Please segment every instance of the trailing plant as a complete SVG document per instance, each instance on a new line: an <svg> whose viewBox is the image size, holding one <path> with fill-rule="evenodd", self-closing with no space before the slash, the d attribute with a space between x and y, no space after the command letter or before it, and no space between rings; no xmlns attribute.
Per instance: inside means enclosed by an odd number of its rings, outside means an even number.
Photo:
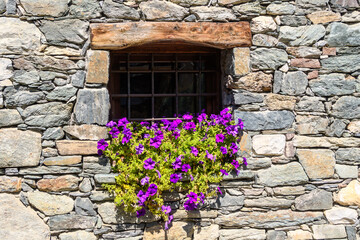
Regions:
<svg viewBox="0 0 360 240"><path fill-rule="evenodd" d="M226 108L217 115L208 116L204 113L199 114L196 118L188 114L183 115L181 119L171 121L164 119L156 123L142 122L129 122L125 117L117 122L111 121L107 124L108 132L111 137L110 142L101 139L98 143L99 155L104 155L112 161L113 171L119 173L115 178L117 184L105 184L104 186L107 190L115 195L115 203L123 207L126 212L136 212L137 217L143 216L148 211L157 216L163 217L166 230L173 219L170 206L165 205L162 195L164 191L184 191L188 192L184 207L188 211L199 208L206 198L216 195L217 191L221 192L220 188L209 189L210 183L218 183L231 171L239 171L240 164L246 164L246 159L238 160L237 156L238 148L237 144L240 140L243 124L240 119L237 124L233 121L231 112Z"/></svg>

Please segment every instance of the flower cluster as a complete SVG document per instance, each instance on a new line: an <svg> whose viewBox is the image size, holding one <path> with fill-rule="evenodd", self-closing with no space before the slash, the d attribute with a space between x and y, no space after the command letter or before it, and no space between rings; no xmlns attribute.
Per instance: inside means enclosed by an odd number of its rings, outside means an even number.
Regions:
<svg viewBox="0 0 360 240"><path fill-rule="evenodd" d="M243 124L240 119L235 123L229 110L226 108L217 115L213 114L209 116L203 112L195 117L189 114L185 114L180 118L172 121L164 120L155 123L143 122L129 122L125 117L117 122L112 121L107 124L110 141L102 139L98 142L98 154L107 156L112 162L114 171L120 173L116 178L116 184L104 184L106 188L115 195L115 202L129 212L136 212L136 216L140 217L150 212L164 219L166 229L170 226L173 216L171 215L172 209L163 199L163 192L182 191L187 191L186 199L183 206L185 210L191 211L200 207L204 202L206 198L217 194L216 189L209 189L210 183L217 183L221 181L224 175L238 174L241 164L247 164L245 158L239 158L238 153L239 149L237 144L240 140Z"/></svg>

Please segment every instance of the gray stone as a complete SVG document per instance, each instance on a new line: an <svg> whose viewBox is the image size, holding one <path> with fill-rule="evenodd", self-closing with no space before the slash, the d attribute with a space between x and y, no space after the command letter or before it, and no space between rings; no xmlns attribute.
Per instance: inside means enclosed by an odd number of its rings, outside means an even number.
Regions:
<svg viewBox="0 0 360 240"><path fill-rule="evenodd" d="M43 192L37 191L33 192L29 192L28 195L29 204L40 211L46 215L50 216L55 215L68 213L72 211L74 207L74 202L71 197L60 195L54 195Z"/></svg>
<svg viewBox="0 0 360 240"><path fill-rule="evenodd" d="M92 186L91 182L89 178L84 178L84 180L80 183L79 188L80 191L83 192L90 192L92 190Z"/></svg>
<svg viewBox="0 0 360 240"><path fill-rule="evenodd" d="M314 6L319 7L324 7L328 4L329 0L297 0L296 3L300 6L310 7Z"/></svg>
<svg viewBox="0 0 360 240"><path fill-rule="evenodd" d="M349 46L360 46L360 23L352 25L348 25L343 23L335 22L329 25L329 34L326 39L330 47L331 46L342 46L340 47Z"/></svg>
<svg viewBox="0 0 360 240"><path fill-rule="evenodd" d="M297 16L291 15L287 15L285 16L281 16L280 19L281 25L285 25L293 27L303 26L308 24L309 20L304 16Z"/></svg>
<svg viewBox="0 0 360 240"><path fill-rule="evenodd" d="M95 123L101 125L105 125L108 121L109 110L110 108L109 95L107 89L103 88L101 89L81 89L78 91L77 100L75 107L75 117L78 123L86 124L90 124Z"/></svg>
<svg viewBox="0 0 360 240"><path fill-rule="evenodd" d="M17 2L14 0L7 0L6 3L6 13L9 15L16 15L17 13Z"/></svg>
<svg viewBox="0 0 360 240"><path fill-rule="evenodd" d="M139 7L142 12L147 20L153 20L174 21L181 21L189 12L187 9L173 3L162 1L156 0L152 1L140 2Z"/></svg>
<svg viewBox="0 0 360 240"><path fill-rule="evenodd" d="M353 119L360 118L360 98L355 97L351 96L346 96L339 98L336 102L332 107L331 115L341 118L349 119Z"/></svg>
<svg viewBox="0 0 360 240"><path fill-rule="evenodd" d="M279 71L275 71L274 74L273 91L273 93L279 93L281 89L281 85L284 74L283 72Z"/></svg>
<svg viewBox="0 0 360 240"><path fill-rule="evenodd" d="M169 0L172 2L179 5L184 7L197 6L206 5L208 4L208 0ZM221 0L219 1L219 5L223 5L222 4ZM242 2L247 0L239 0L242 1Z"/></svg>
<svg viewBox="0 0 360 240"><path fill-rule="evenodd" d="M48 226L49 226L51 230L63 230L82 229L90 229L94 228L95 225L97 220L97 217L89 216L76 215L72 214L68 214L66 215L59 215L50 217L48 222Z"/></svg>
<svg viewBox="0 0 360 240"><path fill-rule="evenodd" d="M22 115L25 119L25 123L31 126L49 127L60 126L68 123L71 114L72 104L65 104L57 102L53 102L49 103L42 104L29 106L23 111Z"/></svg>
<svg viewBox="0 0 360 240"><path fill-rule="evenodd" d="M71 98L76 95L77 90L78 89L70 85L66 85L66 86L57 87L52 91L48 94L47 94L46 98L51 101L67 101Z"/></svg>
<svg viewBox="0 0 360 240"><path fill-rule="evenodd" d="M291 46L309 46L313 44L320 39L325 35L325 30L324 26L320 25L312 25L310 26L306 26L294 27L284 26L280 27L279 40L281 42L283 42L290 45Z"/></svg>
<svg viewBox="0 0 360 240"><path fill-rule="evenodd" d="M266 240L285 240L286 238L286 232L282 231L269 230L267 233Z"/></svg>
<svg viewBox="0 0 360 240"><path fill-rule="evenodd" d="M42 70L57 71L61 71L74 70L79 68L75 63L74 61L67 59L51 57L52 56L30 56L26 59L33 62L36 65L38 69ZM60 78L62 78L66 79L67 77L66 75L62 74L58 74ZM60 44L64 42L60 42L59 44Z"/></svg>
<svg viewBox="0 0 360 240"><path fill-rule="evenodd" d="M330 57L325 59L321 59L320 61L323 69L326 70L333 72L340 72L349 73L354 72L360 70L360 55L346 55L342 56L338 56Z"/></svg>
<svg viewBox="0 0 360 240"><path fill-rule="evenodd" d="M33 24L31 24L25 21L22 21L18 18L13 18L1 17L0 20L0 54L22 54L25 52L30 52L37 51L40 46L40 41L41 33L37 27Z"/></svg>
<svg viewBox="0 0 360 240"><path fill-rule="evenodd" d="M78 167L73 167L55 166L38 166L40 167L28 168L21 168L19 172L20 175L25 175L29 174L34 175L55 174L74 174L81 173L82 171L82 169Z"/></svg>
<svg viewBox="0 0 360 240"><path fill-rule="evenodd" d="M271 166L271 159L269 158L248 158L247 160L248 166L247 164L247 169L256 169L267 168Z"/></svg>
<svg viewBox="0 0 360 240"><path fill-rule="evenodd" d="M276 3L271 3L271 4L267 6L266 10L268 15L292 15L295 11L296 7L292 4L286 2L282 3L280 3L274 2Z"/></svg>
<svg viewBox="0 0 360 240"><path fill-rule="evenodd" d="M241 207L244 205L244 201L245 197L243 196L233 196L229 194L223 194L225 195L220 195L216 200L216 202L210 207L215 208L219 208L233 206Z"/></svg>
<svg viewBox="0 0 360 240"><path fill-rule="evenodd" d="M305 93L308 83L307 75L303 72L301 71L297 71L295 72L290 72L284 75L281 82L281 92L287 95L300 95L304 93Z"/></svg>
<svg viewBox="0 0 360 240"><path fill-rule="evenodd" d="M4 13L6 10L6 4L5 0L0 0L0 14Z"/></svg>
<svg viewBox="0 0 360 240"><path fill-rule="evenodd" d="M290 208L291 206L294 202L293 200L289 200L285 199L270 197L265 197L267 198L251 199L246 199L244 202L244 206L247 207L266 208L277 208L275 209L284 208Z"/></svg>
<svg viewBox="0 0 360 240"><path fill-rule="evenodd" d="M97 214L94 209L94 207L91 201L87 198L83 198L77 197L75 201L75 212L80 215L96 216Z"/></svg>
<svg viewBox="0 0 360 240"><path fill-rule="evenodd" d="M74 138L82 140L95 140L106 139L108 136L107 129L108 128L95 125L90 125L84 124L86 125L82 125L64 126L64 128L63 128L66 133Z"/></svg>
<svg viewBox="0 0 360 240"><path fill-rule="evenodd" d="M45 158L43 162L46 166L52 166L71 165L77 164L81 163L82 157L80 156L57 156L59 157L55 157Z"/></svg>
<svg viewBox="0 0 360 240"><path fill-rule="evenodd" d="M47 16L58 17L62 16L67 12L68 8L68 0L63 0L55 1L55 2L51 0L21 0L20 2L21 4L24 8L27 14L31 15L40 16Z"/></svg>
<svg viewBox="0 0 360 240"><path fill-rule="evenodd" d="M234 119L242 119L244 126L244 130L255 130L253 131L261 130L282 129L286 128L290 128L295 119L295 117L293 113L289 111L271 111L253 112L249 112L235 111Z"/></svg>
<svg viewBox="0 0 360 240"><path fill-rule="evenodd" d="M305 183L309 180L301 165L297 162L293 162L283 165L274 165L268 169L258 171L258 183L263 185L272 187L276 186L289 185L296 185Z"/></svg>
<svg viewBox="0 0 360 240"><path fill-rule="evenodd" d="M335 119L334 121L327 130L326 133L327 136L332 136L341 137L343 133L345 130L347 124L343 121L338 119Z"/></svg>
<svg viewBox="0 0 360 240"><path fill-rule="evenodd" d="M346 178L344 179L351 178L358 178L358 168L357 166L345 165L336 164L335 166L335 170L339 177L342 178Z"/></svg>
<svg viewBox="0 0 360 240"><path fill-rule="evenodd" d="M314 210L324 210L331 209L332 207L333 202L332 197L332 193L324 190L319 189L315 189L309 193L298 197L295 200L295 205L296 209L301 211Z"/></svg>
<svg viewBox="0 0 360 240"><path fill-rule="evenodd" d="M12 61L10 59L4 58L0 58L0 81L8 79L12 77L13 76L12 65Z"/></svg>
<svg viewBox="0 0 360 240"><path fill-rule="evenodd" d="M337 162L344 163L348 163L359 164L360 162L360 148L339 148L335 153L335 157Z"/></svg>
<svg viewBox="0 0 360 240"><path fill-rule="evenodd" d="M251 238L249 239L256 240L265 240L266 236L265 231L264 229L222 229L218 232L220 232L220 236L219 240L245 240Z"/></svg>
<svg viewBox="0 0 360 240"><path fill-rule="evenodd" d="M91 157L84 157L83 161L83 165L84 173L87 175L101 174L105 174L110 173L111 169L110 163L108 159L107 158Z"/></svg>
<svg viewBox="0 0 360 240"><path fill-rule="evenodd" d="M62 73L49 71L39 71L39 75L42 81L50 81L55 79L56 78L64 78L66 79L67 77L68 76Z"/></svg>
<svg viewBox="0 0 360 240"><path fill-rule="evenodd" d="M356 228L352 226L345 226L348 239L349 240L357 240Z"/></svg>
<svg viewBox="0 0 360 240"><path fill-rule="evenodd" d="M302 46L298 47L287 47L286 49L288 53L296 57L301 58L319 58L321 54L322 56L322 51L315 47L311 47Z"/></svg>
<svg viewBox="0 0 360 240"><path fill-rule="evenodd" d="M259 48L251 52L251 60L252 68L260 69L263 70L270 69L275 70L283 65L287 62L288 58L286 51L279 49L269 48L271 49L265 48Z"/></svg>
<svg viewBox="0 0 360 240"><path fill-rule="evenodd" d="M327 118L325 118L318 116L311 116L297 115L296 118L297 125L296 127L296 131L300 134L305 134L303 135L309 134L313 134L324 133L328 127L329 121Z"/></svg>
<svg viewBox="0 0 360 240"><path fill-rule="evenodd" d="M347 236L345 229L345 226L333 225L325 224L327 225L314 225L312 226L313 234L314 239L331 239L346 238Z"/></svg>
<svg viewBox="0 0 360 240"><path fill-rule="evenodd" d="M334 74L325 75L321 75L320 74L319 79L310 81L309 84L311 89L316 95L321 96L330 97L328 96L346 95L351 94L355 92L359 89L360 89L360 81L351 79L345 79L345 77L343 74L339 74L333 73Z"/></svg>
<svg viewBox="0 0 360 240"><path fill-rule="evenodd" d="M114 198L115 197L111 196L109 192L105 191L92 191L90 197L91 200L95 202L99 202L113 200Z"/></svg>
<svg viewBox="0 0 360 240"><path fill-rule="evenodd" d="M5 98L5 106L8 107L14 107L18 106L22 107L31 105L42 99L44 99L45 95L41 92L40 92L19 91L13 90L8 92L4 92Z"/></svg>
<svg viewBox="0 0 360 240"><path fill-rule="evenodd" d="M53 128L49 128L43 133L43 137L41 137L45 140L56 140L60 139L64 137L64 132L61 127L55 127Z"/></svg>
<svg viewBox="0 0 360 240"><path fill-rule="evenodd" d="M59 240L97 240L97 238L93 233L81 230L73 232L69 232L61 233L59 236Z"/></svg>
<svg viewBox="0 0 360 240"><path fill-rule="evenodd" d="M214 7L200 6L198 7L194 7L190 8L190 12L197 16L198 20L201 21L219 21L224 22L234 20L236 20L236 17L232 10L230 9L225 8L221 7Z"/></svg>
<svg viewBox="0 0 360 240"><path fill-rule="evenodd" d="M120 175L119 174L113 173L111 174L96 174L94 177L95 181L100 184L107 183L114 183L116 182L115 177L116 176Z"/></svg>
<svg viewBox="0 0 360 240"><path fill-rule="evenodd" d="M85 19L91 18L95 18L101 16L101 8L99 2L96 0L72 0L71 3L72 3L70 7L69 13L76 18L87 18Z"/></svg>
<svg viewBox="0 0 360 240"><path fill-rule="evenodd" d="M64 19L66 20L54 21L43 21L40 27L41 32L43 32L48 43L56 45L64 45L64 42L77 44L81 44L85 42L88 37L87 28L88 30L89 24L87 22L75 19Z"/></svg>
<svg viewBox="0 0 360 240"><path fill-rule="evenodd" d="M4 110L0 110L0 128L3 127L5 127L17 125L23 123L23 121L18 111L17 110L7 109L2 109Z"/></svg>
<svg viewBox="0 0 360 240"><path fill-rule="evenodd" d="M49 228L44 222L37 214L35 211L30 208L26 208L20 201L20 200L13 195L4 193L0 195L0 215L4 217L0 217L0 223L2 227L0 229L0 239L5 240L24 240L31 239L42 240L46 240L50 239L50 233Z"/></svg>
<svg viewBox="0 0 360 240"><path fill-rule="evenodd" d="M71 81L72 85L79 88L83 88L84 86L84 84L86 73L85 71L77 71L73 76L72 74Z"/></svg>
<svg viewBox="0 0 360 240"><path fill-rule="evenodd" d="M322 104L321 98L317 97L313 97L303 96L297 104L295 108L295 110L299 111L314 112L325 112L325 108L323 102Z"/></svg>
<svg viewBox="0 0 360 240"><path fill-rule="evenodd" d="M340 8L348 8L352 9L354 8L358 8L359 6L358 2L355 0L331 0L331 5L332 3L333 7Z"/></svg>
<svg viewBox="0 0 360 240"><path fill-rule="evenodd" d="M259 103L263 102L264 99L262 95L245 91L238 90L240 91L234 91L234 103L237 105L239 105L253 103Z"/></svg>
<svg viewBox="0 0 360 240"><path fill-rule="evenodd" d="M14 167L35 166L39 164L40 157L41 151L41 135L38 133L30 131L22 131L12 128L6 128L4 129L0 129L0 167Z"/></svg>
<svg viewBox="0 0 360 240"><path fill-rule="evenodd" d="M275 47L278 42L279 41L275 38L269 35L263 34L255 34L252 39L252 44L256 46L269 47Z"/></svg>
<svg viewBox="0 0 360 240"><path fill-rule="evenodd" d="M131 20L139 20L140 18L140 14L134 8L127 6L126 5L114 2L111 0L105 0L102 7L105 15L106 16L110 18L128 19Z"/></svg>
<svg viewBox="0 0 360 240"><path fill-rule="evenodd" d="M133 237L140 236L138 235L143 235L144 231L139 229L132 229L134 230L130 230L118 232L113 232L104 234L101 236L105 239L131 239ZM141 237L138 239L142 239Z"/></svg>
<svg viewBox="0 0 360 240"><path fill-rule="evenodd" d="M244 15L257 15L264 14L266 13L265 8L261 6L259 1L254 1L256 2L251 2L239 5L233 7L234 12Z"/></svg>
<svg viewBox="0 0 360 240"><path fill-rule="evenodd" d="M40 79L38 72L36 70L28 71L22 70L18 70L14 72L13 80L19 84L28 85L32 84L37 83L41 80Z"/></svg>

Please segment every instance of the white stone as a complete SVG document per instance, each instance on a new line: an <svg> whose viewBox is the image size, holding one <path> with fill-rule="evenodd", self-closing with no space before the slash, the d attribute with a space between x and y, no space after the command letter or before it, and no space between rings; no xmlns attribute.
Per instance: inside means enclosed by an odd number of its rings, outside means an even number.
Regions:
<svg viewBox="0 0 360 240"><path fill-rule="evenodd" d="M339 176L341 178L357 178L358 176L358 167L356 166L344 165L336 164L335 167L336 172Z"/></svg>
<svg viewBox="0 0 360 240"><path fill-rule="evenodd" d="M92 233L81 230L79 230L79 231L63 233L59 235L59 239L62 240L95 240L98 238Z"/></svg>
<svg viewBox="0 0 360 240"><path fill-rule="evenodd" d="M326 225L316 225L312 226L313 234L314 239L327 239L346 238L347 236L344 226L332 225L324 224Z"/></svg>
<svg viewBox="0 0 360 240"><path fill-rule="evenodd" d="M332 224L345 224L343 225L350 224L355 224L357 220L358 216L358 214L356 210L354 209L344 207L336 206L329 210L326 210L324 213L328 221Z"/></svg>
<svg viewBox="0 0 360 240"><path fill-rule="evenodd" d="M312 234L310 232L306 231L304 231L299 229L294 231L290 231L287 233L288 239L289 240L297 240L312 239Z"/></svg>
<svg viewBox="0 0 360 240"><path fill-rule="evenodd" d="M195 229L194 234L193 240L201 240L205 239L210 240L217 240L219 237L219 225L214 224L206 227L201 227L197 229Z"/></svg>
<svg viewBox="0 0 360 240"><path fill-rule="evenodd" d="M13 76L12 65L12 61L10 59L4 58L0 58L0 81L5 80L12 77Z"/></svg>
<svg viewBox="0 0 360 240"><path fill-rule="evenodd" d="M277 27L277 26L275 22L272 17L266 16L260 16L252 19L251 24L251 32L254 33L262 33L270 31L275 31Z"/></svg>
<svg viewBox="0 0 360 240"><path fill-rule="evenodd" d="M256 154L263 155L283 155L285 147L285 144L286 140L285 135L257 135L252 138L253 143L253 148Z"/></svg>
<svg viewBox="0 0 360 240"><path fill-rule="evenodd" d="M348 130L354 133L360 133L360 120L355 120L351 122L350 122L348 126L347 127Z"/></svg>
<svg viewBox="0 0 360 240"><path fill-rule="evenodd" d="M265 230L255 229L223 229L221 230L220 231L220 236L219 240L264 240L266 239L266 235Z"/></svg>
<svg viewBox="0 0 360 240"><path fill-rule="evenodd" d="M30 204L45 214L50 216L60 214L64 214L68 213L72 211L74 207L74 201L70 197L62 195L54 195L43 192L37 191L35 192L29 192L28 195L28 199Z"/></svg>

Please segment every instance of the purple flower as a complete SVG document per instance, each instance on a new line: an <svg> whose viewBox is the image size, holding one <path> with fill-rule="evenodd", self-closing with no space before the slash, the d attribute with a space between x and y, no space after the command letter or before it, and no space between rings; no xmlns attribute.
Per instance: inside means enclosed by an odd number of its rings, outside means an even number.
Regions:
<svg viewBox="0 0 360 240"><path fill-rule="evenodd" d="M236 144L237 143L232 143L230 147L230 149L231 149L233 154L236 154L238 152L238 148Z"/></svg>
<svg viewBox="0 0 360 240"><path fill-rule="evenodd" d="M102 156L103 155L103 151L99 149L97 152L99 156Z"/></svg>
<svg viewBox="0 0 360 240"><path fill-rule="evenodd" d="M161 178L161 173L157 170L155 168L156 173L157 172L159 179Z"/></svg>
<svg viewBox="0 0 360 240"><path fill-rule="evenodd" d="M238 133L238 130L236 125L230 125L226 127L227 133L228 134L233 136L236 137Z"/></svg>
<svg viewBox="0 0 360 240"><path fill-rule="evenodd" d="M192 175L190 173L190 178L192 182L194 179Z"/></svg>
<svg viewBox="0 0 360 240"><path fill-rule="evenodd" d="M182 127L186 130L191 130L196 128L196 127L195 123L191 122L188 122Z"/></svg>
<svg viewBox="0 0 360 240"><path fill-rule="evenodd" d="M145 184L149 183L149 177L147 176L145 177L142 179L141 179L140 183L141 185L145 185Z"/></svg>
<svg viewBox="0 0 360 240"><path fill-rule="evenodd" d="M181 173L173 173L175 174L171 174L170 179L170 180L172 183L176 183L180 180L181 176Z"/></svg>
<svg viewBox="0 0 360 240"><path fill-rule="evenodd" d="M233 168L239 168L239 166L240 166L238 161L234 159L231 164L235 167Z"/></svg>
<svg viewBox="0 0 360 240"><path fill-rule="evenodd" d="M227 154L227 149L224 147L220 147L220 150L224 156L225 155Z"/></svg>
<svg viewBox="0 0 360 240"><path fill-rule="evenodd" d="M173 167L173 169L177 169L181 168L181 164L182 164L181 160L181 156L178 156L174 162L172 163Z"/></svg>
<svg viewBox="0 0 360 240"><path fill-rule="evenodd" d="M161 121L165 126L170 125L170 121L166 119L162 119Z"/></svg>
<svg viewBox="0 0 360 240"><path fill-rule="evenodd" d="M228 110L230 109L227 108L223 109L220 113L221 116L225 115L230 111Z"/></svg>
<svg viewBox="0 0 360 240"><path fill-rule="evenodd" d="M158 187L156 184L150 184L150 185L147 191L147 194L151 196L155 195L157 191Z"/></svg>
<svg viewBox="0 0 360 240"><path fill-rule="evenodd" d="M244 156L243 158L243 163L246 167L248 165L247 160Z"/></svg>
<svg viewBox="0 0 360 240"><path fill-rule="evenodd" d="M191 169L191 168L189 164L183 164L181 170L184 172L189 172L187 171Z"/></svg>
<svg viewBox="0 0 360 240"><path fill-rule="evenodd" d="M123 130L122 134L124 135L124 136L122 140L122 144L128 143L132 137L132 135L131 130L125 127Z"/></svg>
<svg viewBox="0 0 360 240"><path fill-rule="evenodd" d="M217 143L222 142L223 142L225 138L223 134L217 134L216 137L216 141Z"/></svg>
<svg viewBox="0 0 360 240"><path fill-rule="evenodd" d="M180 135L180 132L178 131L174 131L172 135L173 136L175 137L176 140Z"/></svg>
<svg viewBox="0 0 360 240"><path fill-rule="evenodd" d="M135 148L137 156L138 155L142 154L144 150L144 146L141 144L140 144L136 147Z"/></svg>
<svg viewBox="0 0 360 240"><path fill-rule="evenodd" d="M205 197L204 193L200 192L199 197L201 202L204 203Z"/></svg>
<svg viewBox="0 0 360 240"><path fill-rule="evenodd" d="M195 155L196 157L198 154L198 149L195 147L190 147L191 149L191 153Z"/></svg>
<svg viewBox="0 0 360 240"><path fill-rule="evenodd" d="M144 168L148 170L149 170L153 169L155 165L155 161L152 160L152 158L149 158L145 160L144 163Z"/></svg>
<svg viewBox="0 0 360 240"><path fill-rule="evenodd" d="M169 225L170 225L174 217L172 216L174 215L170 215L168 218L168 221L165 222L165 230L168 230L169 229Z"/></svg>
<svg viewBox="0 0 360 240"><path fill-rule="evenodd" d="M229 175L228 174L224 169L220 169L220 172L225 175Z"/></svg>
<svg viewBox="0 0 360 240"><path fill-rule="evenodd" d="M192 200L196 202L198 197L198 195L196 193L192 192L191 192L185 197L187 197Z"/></svg>
<svg viewBox="0 0 360 240"><path fill-rule="evenodd" d="M244 127L244 125L241 119L238 119L238 123L237 126L242 130Z"/></svg>
<svg viewBox="0 0 360 240"><path fill-rule="evenodd" d="M221 195L223 194L220 188L221 187L217 187L218 190Z"/></svg>
<svg viewBox="0 0 360 240"><path fill-rule="evenodd" d="M141 190L140 189L137 195L138 199L139 197L138 204L142 206L143 206L146 200L147 200L148 194L145 193Z"/></svg>
<svg viewBox="0 0 360 240"><path fill-rule="evenodd" d="M211 160L215 161L215 159L214 155L210 154L207 149L206 152L206 157Z"/></svg>
<svg viewBox="0 0 360 240"><path fill-rule="evenodd" d="M158 124L157 123L153 123L151 127L151 129L156 130L158 129Z"/></svg>
<svg viewBox="0 0 360 240"><path fill-rule="evenodd" d="M127 119L125 118L123 118L119 120L118 123L119 128L121 126L125 127L127 123L129 123Z"/></svg>
<svg viewBox="0 0 360 240"><path fill-rule="evenodd" d="M197 162L200 164L204 164L204 162L202 161Z"/></svg>
<svg viewBox="0 0 360 240"><path fill-rule="evenodd" d="M136 216L138 218L145 215L146 213L146 212L145 208L141 208L143 209L137 211Z"/></svg>
<svg viewBox="0 0 360 240"><path fill-rule="evenodd" d="M140 122L141 125L146 127L150 125L150 123L148 122Z"/></svg>
<svg viewBox="0 0 360 240"><path fill-rule="evenodd" d="M112 128L117 125L116 122L112 121L108 122L106 125L106 127L111 128Z"/></svg>
<svg viewBox="0 0 360 240"><path fill-rule="evenodd" d="M197 208L197 206L196 201L195 203L192 199L188 199L184 204L184 206L185 210L190 211L191 211Z"/></svg>
<svg viewBox="0 0 360 240"><path fill-rule="evenodd" d="M109 133L112 137L113 138L117 138L120 132L117 128L113 127L115 128L112 128L109 132Z"/></svg>
<svg viewBox="0 0 360 240"><path fill-rule="evenodd" d="M163 205L161 208L162 210L165 214L169 214L171 212L171 208L172 207L168 206Z"/></svg>
<svg viewBox="0 0 360 240"><path fill-rule="evenodd" d="M109 144L103 139L102 139L98 141L97 144L97 149L104 151L105 151L105 150L108 146Z"/></svg>
<svg viewBox="0 0 360 240"><path fill-rule="evenodd" d="M205 113L201 113L203 114L200 114L198 118L197 118L199 122L205 121L207 119L207 115Z"/></svg>
<svg viewBox="0 0 360 240"><path fill-rule="evenodd" d="M150 138L150 146L152 146L156 148L159 148L161 144L161 140L163 140L158 136L157 136L153 138Z"/></svg>
<svg viewBox="0 0 360 240"><path fill-rule="evenodd" d="M193 116L188 114L184 114L186 115L183 115L183 119L186 120L192 120L193 118Z"/></svg>
<svg viewBox="0 0 360 240"><path fill-rule="evenodd" d="M146 133L142 136L145 138L145 139L150 137L150 135Z"/></svg>

